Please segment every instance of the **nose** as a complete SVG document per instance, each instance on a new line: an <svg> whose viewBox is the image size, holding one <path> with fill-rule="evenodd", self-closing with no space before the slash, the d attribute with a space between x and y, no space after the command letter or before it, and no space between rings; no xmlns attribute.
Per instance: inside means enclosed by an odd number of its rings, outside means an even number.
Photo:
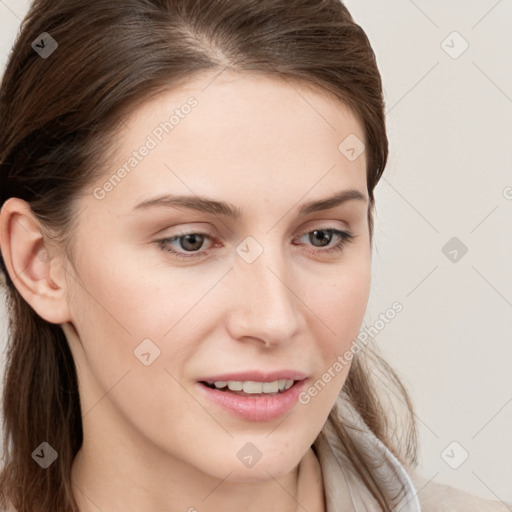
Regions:
<svg viewBox="0 0 512 512"><path fill-rule="evenodd" d="M272 252L266 249L253 263L249 263L238 257L230 277L233 288L228 313L227 327L230 334L234 339L252 338L268 347L273 347L292 342L301 325L301 318L300 307L304 305L299 295L293 288L293 278L291 274L289 262L284 260L278 249Z"/></svg>

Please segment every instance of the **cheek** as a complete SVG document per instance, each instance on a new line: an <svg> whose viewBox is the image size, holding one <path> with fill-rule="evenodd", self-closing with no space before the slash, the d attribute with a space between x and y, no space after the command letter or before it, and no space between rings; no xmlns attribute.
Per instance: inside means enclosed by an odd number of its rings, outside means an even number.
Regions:
<svg viewBox="0 0 512 512"><path fill-rule="evenodd" d="M319 357L319 365L316 369L315 381L300 394L299 402L310 412L308 416L320 418L316 426L320 430L323 421L332 407L347 378L353 359L355 343L365 314L369 294L371 274L371 260L361 255L353 258L336 268L329 279L318 279L316 283L323 283L323 286L309 287L306 302L308 306L313 312L309 317L308 329L316 342L316 350Z"/></svg>
<svg viewBox="0 0 512 512"><path fill-rule="evenodd" d="M169 283L154 279L146 272L137 272L137 266L127 260L114 265L91 258L77 269L84 286L74 281L72 296L74 324L82 343L73 352L81 382L81 400L84 413L100 414L113 403L126 422L135 424L141 431L149 427L156 442L168 442L171 433L185 430L183 418L200 416L202 411L180 384L184 367L189 353L195 350L193 339L182 329L188 325L186 314L193 305L196 292L178 293L176 289L187 289L186 284L177 282L174 273L172 278L173 288L166 288ZM166 425L169 429L161 433L161 425ZM204 284L203 295L209 288ZM174 415L178 409L181 415ZM107 393L110 399L104 400Z"/></svg>
<svg viewBox="0 0 512 512"><path fill-rule="evenodd" d="M151 279L141 263L125 258L115 252L115 248L104 244L100 254L82 252L80 260L75 266L80 280L72 279L72 307L73 321L83 346L83 352L76 356L87 359L86 364L99 382L108 390L127 370L138 370L143 364L140 359L140 354L134 353L144 340L152 340L154 346L146 341L142 347L148 349L153 360L159 350L163 351L163 334L171 329L182 309L178 304L181 297L175 293L165 293L164 287L159 288Z"/></svg>
<svg viewBox="0 0 512 512"><path fill-rule="evenodd" d="M172 271L168 268L161 266L156 267L147 251L141 251L140 256L134 249L122 251L120 244L108 246L104 244L101 255L95 254L82 255L79 268L80 276L87 290L79 287L77 292L80 297L79 313L85 322L97 319L97 325L118 332L122 338L130 337L132 341L149 337L162 338L190 309L196 296L207 293L209 283L204 278L202 284L199 276L192 280L190 274L179 269Z"/></svg>
<svg viewBox="0 0 512 512"><path fill-rule="evenodd" d="M128 371L130 380L137 379L148 389L161 389L162 380L158 381L156 374L168 384L175 382L166 371L170 372L174 378L181 381L187 360L196 352L203 336L204 327L199 320L207 317L202 308L212 306L209 292L227 270L214 268L207 274L183 268L156 267L148 265L148 259L134 255L128 258L129 251L120 252L117 246L104 244L102 254L82 252L80 261L76 265L83 287L73 280L73 321L84 347L76 354L75 359L82 360L95 379L104 390L109 389ZM131 403L136 400L136 393L130 393Z"/></svg>
<svg viewBox="0 0 512 512"><path fill-rule="evenodd" d="M369 259L360 258L339 267L330 279L324 279L324 286L310 287L307 296L309 300L305 301L314 313L315 331L320 336L319 328L324 334L318 338L326 340L323 348L332 359L334 351L337 355L348 348L359 332L367 307L370 289L371 275L371 265Z"/></svg>

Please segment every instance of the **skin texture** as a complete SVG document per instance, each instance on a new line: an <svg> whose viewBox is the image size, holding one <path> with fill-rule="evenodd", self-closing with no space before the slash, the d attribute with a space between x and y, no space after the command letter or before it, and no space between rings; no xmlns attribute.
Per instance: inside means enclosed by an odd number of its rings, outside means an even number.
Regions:
<svg viewBox="0 0 512 512"><path fill-rule="evenodd" d="M225 72L220 75L203 75L183 86L151 98L128 116L116 139L116 148L103 177L79 199L77 228L69 256L46 242L26 203L14 197L5 203L0 219L2 252L8 269L25 300L46 320L62 325L77 365L85 441L73 465L72 478L81 512L98 510L152 512L157 510L260 511L324 510L320 468L310 447L321 430L351 367L347 364L308 405L298 403L290 414L269 422L242 420L211 402L198 389L198 378L232 371L292 369L306 373L309 386L352 346L363 320L370 289L371 254L367 219L366 154L350 162L337 148L352 133L364 142L363 128L340 101L321 90L265 76ZM91 193L122 166L153 130L192 95L199 103L101 200ZM182 208L156 207L133 212L136 204L163 193L198 195L229 202L243 210L239 220ZM179 258L163 250L156 241L184 233L207 233L209 237L195 243L200 257ZM301 204L353 188L364 194L366 201L352 200L331 209L300 216L296 211ZM346 229L355 237L339 251L325 252L341 240L336 234L323 242L314 239L313 230ZM146 367L133 353L144 339L149 339L160 349L160 356ZM264 251L249 264L235 250L250 235ZM236 455L250 441L263 455L250 469ZM184 237L166 244L176 252L194 254Z"/></svg>

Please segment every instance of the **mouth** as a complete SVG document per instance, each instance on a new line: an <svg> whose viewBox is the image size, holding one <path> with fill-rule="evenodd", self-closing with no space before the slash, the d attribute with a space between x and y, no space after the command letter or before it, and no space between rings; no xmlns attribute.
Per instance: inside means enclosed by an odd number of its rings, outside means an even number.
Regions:
<svg viewBox="0 0 512 512"><path fill-rule="evenodd" d="M268 376L262 377L253 374L252 378L263 380L226 380L217 380L218 378L197 381L199 395L216 406L234 415L247 421L262 422L276 420L284 416L296 405L301 392L308 382L308 378L302 374L284 375L295 379L282 379L272 380ZM230 379L235 376L229 375Z"/></svg>
<svg viewBox="0 0 512 512"><path fill-rule="evenodd" d="M218 381L214 382L200 381L201 384L211 389L240 396L249 397L254 397L275 396L284 393L297 384L298 380L279 379L271 382L253 381Z"/></svg>

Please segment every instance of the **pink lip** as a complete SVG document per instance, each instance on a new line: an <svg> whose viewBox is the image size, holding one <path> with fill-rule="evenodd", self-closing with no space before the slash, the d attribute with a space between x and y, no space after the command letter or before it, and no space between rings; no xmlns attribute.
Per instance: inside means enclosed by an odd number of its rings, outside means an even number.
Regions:
<svg viewBox="0 0 512 512"><path fill-rule="evenodd" d="M278 380L289 380L300 381L305 379L308 375L292 370L278 370L270 372L264 372L255 370L253 371L221 374L216 376L209 376L196 379L200 382L202 381L210 383L221 381L245 381L268 382L272 382Z"/></svg>
<svg viewBox="0 0 512 512"><path fill-rule="evenodd" d="M197 381L198 392L224 409L245 420L262 422L276 419L282 416L296 405L299 396L307 381L303 380L297 382L289 389L276 395L264 396L243 396L232 393L211 388ZM233 375L229 375L230 378L225 380L252 380L247 378L247 374L243 374L244 378L233 378ZM254 377L255 373L251 373L250 376ZM260 381L266 380L260 377Z"/></svg>

